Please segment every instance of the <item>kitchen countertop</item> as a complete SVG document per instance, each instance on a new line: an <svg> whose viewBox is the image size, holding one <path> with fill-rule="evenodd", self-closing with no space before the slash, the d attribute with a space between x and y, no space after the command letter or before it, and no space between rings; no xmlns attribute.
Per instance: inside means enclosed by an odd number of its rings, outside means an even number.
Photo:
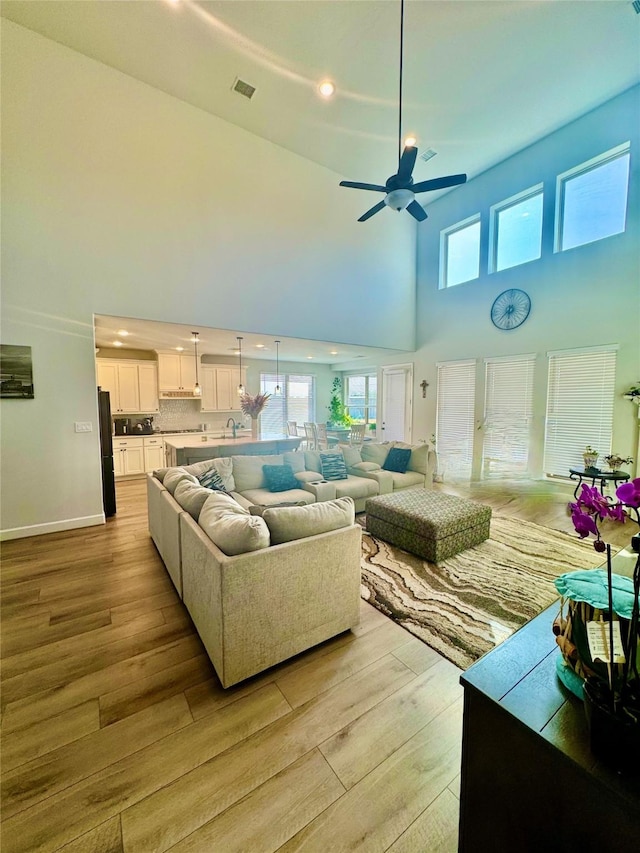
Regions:
<svg viewBox="0 0 640 853"><path fill-rule="evenodd" d="M204 445L211 446L219 446L236 445L250 443L259 443L262 441L271 441L288 437L286 436L279 436L266 439L252 439L250 432L236 438L228 437L215 437L199 434L190 434L167 437L164 440L165 446L175 449L191 448L200 447Z"/></svg>

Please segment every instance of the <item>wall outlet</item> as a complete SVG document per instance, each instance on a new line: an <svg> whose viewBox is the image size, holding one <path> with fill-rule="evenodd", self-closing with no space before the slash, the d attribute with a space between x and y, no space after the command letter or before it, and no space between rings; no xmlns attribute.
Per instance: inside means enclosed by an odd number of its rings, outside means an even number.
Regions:
<svg viewBox="0 0 640 853"><path fill-rule="evenodd" d="M83 433L92 432L92 422L75 422L75 433Z"/></svg>

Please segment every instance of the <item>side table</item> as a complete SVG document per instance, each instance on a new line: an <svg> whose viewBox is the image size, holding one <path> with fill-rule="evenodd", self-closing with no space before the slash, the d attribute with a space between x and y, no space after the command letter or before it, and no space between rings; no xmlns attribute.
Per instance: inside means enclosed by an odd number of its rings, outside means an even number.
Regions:
<svg viewBox="0 0 640 853"><path fill-rule="evenodd" d="M600 485L600 489L603 494L607 482L620 483L626 482L631 478L629 473L618 471L601 471L595 468L589 469L578 469L570 468L570 480L578 479L576 487L574 491L574 498L577 499L578 495L578 491L583 481L591 480L591 487L595 486L597 480Z"/></svg>
<svg viewBox="0 0 640 853"><path fill-rule="evenodd" d="M561 686L555 671L555 659L559 652L551 626L559 608L557 601L470 667L460 678L464 691L464 702L459 853L500 853L554 851L589 853L626 853L637 848L640 835L640 776L623 776L601 764L591 753L583 704Z"/></svg>

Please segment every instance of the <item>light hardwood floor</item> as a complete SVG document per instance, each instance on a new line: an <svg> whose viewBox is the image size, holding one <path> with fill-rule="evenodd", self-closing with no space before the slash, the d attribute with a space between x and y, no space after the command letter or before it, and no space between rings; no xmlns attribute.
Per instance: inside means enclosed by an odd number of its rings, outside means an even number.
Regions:
<svg viewBox="0 0 640 853"><path fill-rule="evenodd" d="M359 627L230 690L223 690L147 533L145 481L135 480L117 483L118 514L104 526L4 543L2 558L2 851L89 853L180 851L263 853L270 851L455 851L457 846L462 703L458 669L363 601ZM573 532L565 508L572 491L565 485L545 483L486 483L471 487L444 485L439 488L491 503L495 511ZM627 544L630 534L614 529L608 540Z"/></svg>

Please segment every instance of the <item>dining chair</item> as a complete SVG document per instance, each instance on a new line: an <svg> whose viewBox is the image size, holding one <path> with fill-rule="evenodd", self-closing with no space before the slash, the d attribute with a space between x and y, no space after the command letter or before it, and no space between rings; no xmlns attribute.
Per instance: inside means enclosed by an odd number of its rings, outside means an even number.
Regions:
<svg viewBox="0 0 640 853"><path fill-rule="evenodd" d="M317 450L317 435L314 423L309 422L305 422L304 425L305 437L304 448L308 450Z"/></svg>
<svg viewBox="0 0 640 853"><path fill-rule="evenodd" d="M362 423L363 424L353 424L350 429L349 436L349 444L353 446L361 446L364 440L366 427L366 424Z"/></svg>
<svg viewBox="0 0 640 853"><path fill-rule="evenodd" d="M326 424L322 423L314 423L316 434L316 450L327 450L329 446Z"/></svg>

